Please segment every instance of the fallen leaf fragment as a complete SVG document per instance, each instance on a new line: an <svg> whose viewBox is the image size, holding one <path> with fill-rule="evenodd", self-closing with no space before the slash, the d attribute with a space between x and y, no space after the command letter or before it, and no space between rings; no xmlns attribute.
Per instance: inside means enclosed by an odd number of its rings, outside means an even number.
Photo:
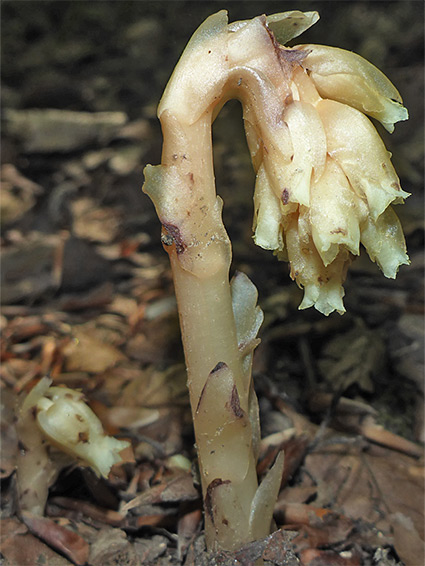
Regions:
<svg viewBox="0 0 425 566"><path fill-rule="evenodd" d="M104 528L99 531L91 546L90 553L90 560L89 562L91 566L103 566L111 564L119 564L131 566L138 566L140 563L138 559L136 551L133 544L128 540L126 534L122 530L115 528Z"/></svg>
<svg viewBox="0 0 425 566"><path fill-rule="evenodd" d="M104 244L112 243L118 233L120 221L119 215L119 211L110 207L103 207L92 198L82 197L71 204L73 218L73 232L77 237Z"/></svg>
<svg viewBox="0 0 425 566"><path fill-rule="evenodd" d="M67 511L75 511L80 516L82 514L96 522L118 527L118 526L122 526L125 520L125 516L120 512L110 509L106 509L88 502L66 497L55 497L50 499L48 504L51 506L56 506L61 509L63 514Z"/></svg>
<svg viewBox="0 0 425 566"><path fill-rule="evenodd" d="M95 373L99 373L114 365L119 361L125 359L125 356L116 348L112 345L106 344L89 333L82 328L73 327L73 339L64 347L63 352L65 359L65 366L67 371L86 371Z"/></svg>
<svg viewBox="0 0 425 566"><path fill-rule="evenodd" d="M366 545L384 545L393 546L400 557L406 552L405 562L411 566L419 566L411 561L413 549L417 555L421 556L423 542L420 535L424 532L424 502L423 463L409 456L381 446L368 445L366 451L364 443L343 442L332 433L323 447L318 446L306 457L303 468L304 473L298 479L295 494L303 495L302 487L316 487L309 497L314 500L314 505L299 503L291 495L292 486L286 487L282 492L276 508L275 516L278 523L299 533L294 542L300 552L307 549L315 549L342 541L347 548L350 541Z"/></svg>
<svg viewBox="0 0 425 566"><path fill-rule="evenodd" d="M174 503L184 501L191 501L199 498L199 494L193 484L193 480L190 473L179 473L167 481L158 485L154 486L138 495L122 507L121 512L126 513L132 509L140 506L161 503Z"/></svg>
<svg viewBox="0 0 425 566"><path fill-rule="evenodd" d="M332 550L306 549L300 553L301 566L362 566L361 557L357 551L349 551L338 553Z"/></svg>
<svg viewBox="0 0 425 566"><path fill-rule="evenodd" d="M22 142L24 151L29 152L46 153L67 152L84 148L94 143L102 145L110 141L127 121L127 116L122 112L77 112L68 110L52 109L35 109L23 110L5 109L6 130L13 136L17 138Z"/></svg>
<svg viewBox="0 0 425 566"><path fill-rule="evenodd" d="M184 557L189 546L201 529L202 515L201 509L194 509L184 514L183 516L179 518L177 527L178 541L178 554L180 561Z"/></svg>
<svg viewBox="0 0 425 566"><path fill-rule="evenodd" d="M413 523L413 521L405 514L398 512L390 515L390 520L393 532L394 540L394 545L398 554L406 566L413 566L425 564L425 544L423 539ZM422 532L422 537L424 533Z"/></svg>
<svg viewBox="0 0 425 566"><path fill-rule="evenodd" d="M78 566L82 566L87 562L89 555L89 544L81 536L69 529L58 524L54 521L48 518L38 517L23 511L22 516L24 522L31 532L51 547L63 554Z"/></svg>
<svg viewBox="0 0 425 566"><path fill-rule="evenodd" d="M245 544L241 549L235 552L225 551L220 551L209 557L208 565L213 564L216 566L256 566L259 560L264 559L274 566L299 566L300 563L293 551L292 540L294 534L283 530L278 530L265 538ZM194 565L198 566L199 560Z"/></svg>
<svg viewBox="0 0 425 566"><path fill-rule="evenodd" d="M64 557L60 556L41 540L29 532L26 526L16 519L3 519L1 522L1 542L0 549L5 566L31 566L44 564L54 566L70 566L71 562Z"/></svg>
<svg viewBox="0 0 425 566"><path fill-rule="evenodd" d="M43 188L37 184L23 176L16 168L13 164L7 163L2 166L0 171L1 179L1 187L2 195L0 205L0 216L3 226L18 220L36 204L37 197L43 193Z"/></svg>

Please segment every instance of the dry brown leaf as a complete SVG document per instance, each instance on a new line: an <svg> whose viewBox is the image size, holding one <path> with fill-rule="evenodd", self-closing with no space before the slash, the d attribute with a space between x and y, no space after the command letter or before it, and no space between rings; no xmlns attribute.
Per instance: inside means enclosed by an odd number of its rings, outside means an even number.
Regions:
<svg viewBox="0 0 425 566"><path fill-rule="evenodd" d="M3 225L17 221L36 204L37 197L44 192L42 187L22 175L13 164L8 163L1 166L1 187L0 216Z"/></svg>
<svg viewBox="0 0 425 566"><path fill-rule="evenodd" d="M89 564L92 566L103 566L115 564L121 564L127 566L140 566L140 559L134 545L128 539L124 531L116 528L103 528L98 533L90 549L90 559Z"/></svg>
<svg viewBox="0 0 425 566"><path fill-rule="evenodd" d="M145 505L150 505L160 503L175 503L185 501L192 501L199 498L199 494L193 484L193 479L190 473L178 473L168 478L164 482L158 485L154 486L138 495L122 507L121 512L126 513L132 509Z"/></svg>
<svg viewBox="0 0 425 566"><path fill-rule="evenodd" d="M424 501L423 462L392 450L371 445L366 452L363 445L351 443L346 444L336 443L320 447L306 457L304 467L306 474L301 485L316 486L314 506L319 506L344 515L348 520L357 521L359 532L356 536L365 541L372 540L395 545L397 552L402 551L402 542L406 537L395 536L394 517L403 518L399 525L399 533L406 529L415 540L424 532ZM330 532L325 524L321 525L308 526L309 532L305 535L309 540L306 548L329 542ZM284 507L285 493L292 488L288 488L281 493L280 499ZM346 533L348 541L350 536Z"/></svg>
<svg viewBox="0 0 425 566"><path fill-rule="evenodd" d="M77 520L81 518L81 514L91 519L96 523L104 524L114 526L121 526L125 521L124 515L116 511L100 507L89 502L67 497L54 497L49 500L48 505L50 514L59 515L66 515ZM55 512L55 506L57 512Z"/></svg>
<svg viewBox="0 0 425 566"><path fill-rule="evenodd" d="M35 536L30 533L25 525L16 519L3 519L1 522L1 553L4 559L5 566L33 566L37 564L47 564L50 566L70 566L71 562L58 554Z"/></svg>
<svg viewBox="0 0 425 566"><path fill-rule="evenodd" d="M394 545L398 554L406 566L420 566L425 563L425 549L423 537L423 530L418 532L410 517L398 512L390 515L390 521L393 532L394 540Z"/></svg>
<svg viewBox="0 0 425 566"><path fill-rule="evenodd" d="M38 517L24 511L22 514L24 522L31 532L43 541L69 558L72 562L78 566L82 566L87 562L89 555L89 544L80 535L48 518Z"/></svg>
<svg viewBox="0 0 425 566"><path fill-rule="evenodd" d="M332 550L305 549L300 554L300 558L301 566L361 566L362 563L360 554L356 550L345 551L338 553Z"/></svg>
<svg viewBox="0 0 425 566"><path fill-rule="evenodd" d="M92 288L85 292L79 293L68 294L61 296L58 302L58 308L65 311L78 311L90 308L98 308L109 304L113 297L113 293L114 289L113 285L109 280L99 285Z"/></svg>
<svg viewBox="0 0 425 566"><path fill-rule="evenodd" d="M201 529L202 523L202 511L199 509L190 510L179 518L177 525L178 545L178 555L181 560L184 557L189 546Z"/></svg>
<svg viewBox="0 0 425 566"><path fill-rule="evenodd" d="M378 333L367 328L359 318L354 328L343 334L339 333L327 343L322 353L322 357L318 363L321 374L333 391L345 391L351 384L356 384L365 391L369 392L373 391L372 377L376 375L382 368L385 350L383 341Z"/></svg>
<svg viewBox="0 0 425 566"><path fill-rule="evenodd" d="M73 233L80 238L103 244L109 244L117 237L119 229L119 211L112 208L102 207L93 199L86 197L76 200L72 203L73 225Z"/></svg>
<svg viewBox="0 0 425 566"><path fill-rule="evenodd" d="M64 347L63 352L65 359L65 364L66 370L70 372L77 371L84 371L96 373L102 372L125 358L125 356L116 348L110 344L106 344L91 334L82 327L75 326L72 331L73 339Z"/></svg>

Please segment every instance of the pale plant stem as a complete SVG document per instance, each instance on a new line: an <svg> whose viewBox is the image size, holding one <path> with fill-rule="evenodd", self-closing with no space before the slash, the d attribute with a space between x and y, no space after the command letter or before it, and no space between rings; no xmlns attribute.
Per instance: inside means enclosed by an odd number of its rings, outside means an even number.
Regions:
<svg viewBox="0 0 425 566"><path fill-rule="evenodd" d="M171 254L171 260L172 270L179 310L182 337L188 374L188 385L190 393L192 412L196 410L203 387L210 372L221 362L226 364L232 372L239 392L241 407L247 411L247 395L243 395L241 362L239 354L232 308L230 289L227 270L222 268L206 279L199 279L180 267L176 254Z"/></svg>
<svg viewBox="0 0 425 566"><path fill-rule="evenodd" d="M245 519L238 521L228 533L218 534L210 517L206 513L206 534L208 545L213 548L216 540L219 547L236 548L242 543L251 539L248 526L251 504L257 488L256 461L249 418L244 419L245 434L241 441L249 444L248 462L235 461L234 455L233 440L226 444L225 437L221 437L221 458L226 461L226 466L217 476L215 466L209 464L214 455L214 436L224 426L222 414L219 410L214 420L214 405L208 400L210 419L208 431L196 415L206 383L214 369L223 365L228 368L237 392L240 413L249 416L249 401L250 383L245 380L233 311L229 272L231 260L231 246L223 225L216 196L212 158L211 115L207 112L203 118L192 126L182 126L175 136L167 136L168 143L164 144L162 162L179 168L180 176L193 185L192 189L194 197L189 208L185 199L180 206L178 196L173 203L173 216L180 217L188 214L199 219L200 229L196 241L187 242L179 241L180 234L165 224L164 233L172 236L173 243L165 247L169 254L171 263L180 319L182 337L188 374L188 383L201 475L204 500L208 498L208 486L215 480L232 481L232 497L223 498L220 504L220 512L223 517L233 517L235 505ZM210 380L209 400L218 401L223 395L220 390L223 386L220 380ZM191 259L190 266L181 261L184 255L179 248L188 245ZM200 437L207 434L209 439Z"/></svg>
<svg viewBox="0 0 425 566"><path fill-rule="evenodd" d="M201 280L181 268L175 251L170 254L174 281L180 316L182 337L188 374L188 385L193 416L204 499L207 495L208 485L217 478L211 476L208 470L208 463L211 458L208 442L202 442L200 436L205 434L204 426L200 426L196 414L203 389L211 372L220 363L226 364L232 373L239 395L241 410L248 414L248 391L243 385L241 359L238 348L227 267L223 265L214 275ZM256 461L251 443L249 461L241 470L241 462L235 460L232 442L222 447L224 452L228 449L225 458L227 465L220 475L220 479L225 482L229 478L239 477L239 481L232 481L236 497L244 515L248 521L252 500L257 488ZM244 541L250 540L246 522L245 525L234 541L236 548ZM221 511L224 516L233 516L233 509L226 509L226 504L234 506L234 499L223 500ZM213 532L213 527L206 516L206 535L209 542L216 538ZM216 420L212 426L211 435L224 425L219 411ZM213 422L214 407L210 407ZM220 391L215 394L220 398Z"/></svg>

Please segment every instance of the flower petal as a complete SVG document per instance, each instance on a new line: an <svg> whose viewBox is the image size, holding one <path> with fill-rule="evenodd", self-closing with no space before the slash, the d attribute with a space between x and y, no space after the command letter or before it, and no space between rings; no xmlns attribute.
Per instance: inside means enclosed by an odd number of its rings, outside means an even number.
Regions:
<svg viewBox="0 0 425 566"><path fill-rule="evenodd" d="M271 174L271 181L278 189L280 194L285 191L285 203L298 203L308 207L310 203L310 187L312 176L320 177L324 169L326 158L326 138L322 123L316 109L310 104L299 101L294 101L284 110L283 119L287 124L292 141L293 155L291 162L287 163L275 159L273 154L265 155L264 161L267 172Z"/></svg>
<svg viewBox="0 0 425 566"><path fill-rule="evenodd" d="M345 311L343 301L344 291L342 286L351 257L347 250L342 249L336 258L329 266L325 267L312 241L307 244L301 240L298 228L298 218L293 214L285 230L287 252L291 267L291 277L296 280L297 284L304 289L304 299L298 308L303 309L313 306L319 311L326 315L336 310L342 315Z"/></svg>
<svg viewBox="0 0 425 566"><path fill-rule="evenodd" d="M128 442L118 440L105 434L101 423L97 417L84 401L83 396L80 392L65 387L50 387L44 392L44 396L37 401L37 414L36 421L42 432L54 446L76 458L92 468L98 476L107 477L113 464L121 461L120 452L130 444Z"/></svg>
<svg viewBox="0 0 425 566"><path fill-rule="evenodd" d="M320 17L317 11L307 12L294 11L274 14L265 17L268 26L273 32L280 44L284 45L293 38L297 37L317 22Z"/></svg>
<svg viewBox="0 0 425 566"><path fill-rule="evenodd" d="M400 222L392 207L388 207L388 209L375 221L369 218L361 233L361 240L366 249L371 260L376 262L386 277L395 279L399 266L410 263L406 250L405 240Z"/></svg>
<svg viewBox="0 0 425 566"><path fill-rule="evenodd" d="M309 52L302 64L307 69L321 96L325 98L329 98L349 105L379 120L390 133L394 130L394 123L408 119L408 111L402 104L402 99L398 91L387 77L376 67L360 56L352 52L337 48L320 45L305 45L296 47Z"/></svg>
<svg viewBox="0 0 425 566"><path fill-rule="evenodd" d="M254 199L254 240L256 244L264 249L275 250L281 251L283 248L283 242L281 226L281 215L280 202L271 188L263 163L258 172L255 186Z"/></svg>
<svg viewBox="0 0 425 566"><path fill-rule="evenodd" d="M326 267L338 256L340 244L344 246L354 255L359 255L360 232L359 223L365 219L368 212L366 203L355 194L341 168L332 158L328 157L325 172L311 187L311 203L310 216L311 230L313 241Z"/></svg>
<svg viewBox="0 0 425 566"><path fill-rule="evenodd" d="M390 155L380 137L370 121L359 111L341 103L329 100L322 100L317 105L317 109L322 119L326 134L329 154L334 158L343 170L354 190L361 197L366 197L372 218L376 220L392 201L400 202L410 195L401 189L397 175L390 161Z"/></svg>

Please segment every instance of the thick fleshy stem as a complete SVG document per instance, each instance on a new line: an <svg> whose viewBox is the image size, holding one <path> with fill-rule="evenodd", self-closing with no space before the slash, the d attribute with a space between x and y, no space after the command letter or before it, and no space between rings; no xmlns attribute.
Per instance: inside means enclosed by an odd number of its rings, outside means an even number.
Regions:
<svg viewBox="0 0 425 566"><path fill-rule="evenodd" d="M258 341L256 335L262 320L262 313L256 305L257 291L245 275L239 274L229 283L231 248L221 217L222 200L216 196L213 170L211 128L215 112L239 89L238 97L248 101L253 92L272 100L273 90L263 93L264 82L254 71L229 63L227 37L227 17L223 11L207 20L191 41L179 65L187 69L187 58L196 57L199 52L209 55L212 69L210 84L204 84L201 75L193 80L203 87L203 97L194 108L184 96L187 83L179 79L178 66L166 90L158 111L165 134L161 166L146 168L144 189L153 200L163 226L162 241L170 257L179 311L188 376L188 381L205 507L205 529L208 548L234 550L246 542L269 535L273 506L279 488L283 462L282 456L272 469L273 483L270 476L262 488L258 487L256 467L260 434L257 402L251 380L252 353ZM264 21L258 18L253 25L272 57L277 58Z"/></svg>

